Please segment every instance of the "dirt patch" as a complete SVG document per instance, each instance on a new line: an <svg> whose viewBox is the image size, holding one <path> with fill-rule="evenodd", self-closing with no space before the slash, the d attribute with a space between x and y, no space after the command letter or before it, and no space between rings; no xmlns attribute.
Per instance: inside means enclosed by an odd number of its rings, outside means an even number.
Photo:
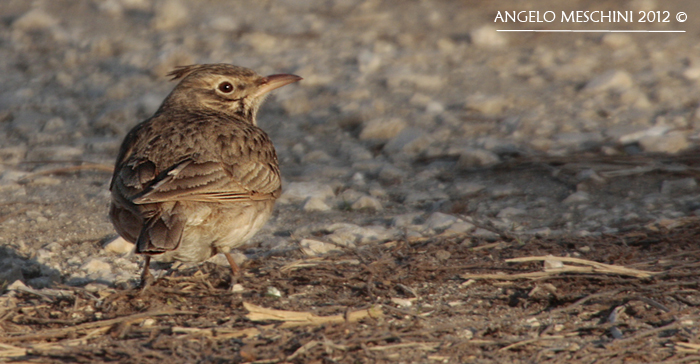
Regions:
<svg viewBox="0 0 700 364"><path fill-rule="evenodd" d="M506 237L489 241L460 236L389 242L318 259L305 259L301 253L251 261L238 281L246 290L231 294L228 269L211 264L167 275L146 291L90 286L83 288L63 286L50 290L19 290L6 293L0 315L0 360L31 362L180 362L333 363L380 362L563 362L569 363L618 362L691 362L700 360L698 279L700 222L693 220L671 230L659 227L647 231L597 237L518 240ZM542 262L506 263L509 258L550 255L573 257L641 271L655 272L649 279L594 272L547 274L537 279L512 279L514 274L542 271ZM279 310L305 312L321 317L337 315L348 320L337 323L313 324L250 320L244 304ZM499 279L469 279L473 275L503 273ZM354 323L350 318L359 312L362 318Z"/></svg>

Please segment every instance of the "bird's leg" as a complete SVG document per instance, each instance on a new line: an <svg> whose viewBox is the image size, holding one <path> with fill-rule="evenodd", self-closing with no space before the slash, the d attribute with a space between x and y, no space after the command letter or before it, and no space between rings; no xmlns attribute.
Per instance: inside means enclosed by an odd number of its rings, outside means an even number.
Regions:
<svg viewBox="0 0 700 364"><path fill-rule="evenodd" d="M231 280L229 290L232 290L234 285L237 283L237 279L240 272L240 269L234 260L231 254L227 252L228 253L224 253L224 254L230 265L231 269Z"/></svg>
<svg viewBox="0 0 700 364"><path fill-rule="evenodd" d="M150 263L151 258L150 255L145 255L145 259L144 266L141 276L141 283L140 287L141 289L145 289L149 286L154 282L154 278L149 269Z"/></svg>

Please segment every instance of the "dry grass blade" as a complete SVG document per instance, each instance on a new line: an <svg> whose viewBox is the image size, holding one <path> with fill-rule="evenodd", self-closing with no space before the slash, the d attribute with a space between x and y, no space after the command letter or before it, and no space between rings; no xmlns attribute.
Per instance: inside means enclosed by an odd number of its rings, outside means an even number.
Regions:
<svg viewBox="0 0 700 364"><path fill-rule="evenodd" d="M692 354L700 353L700 344L696 344L683 342L677 342L673 344L675 345L675 347L678 352L687 353L694 353Z"/></svg>
<svg viewBox="0 0 700 364"><path fill-rule="evenodd" d="M68 290L50 289L46 288L39 290L26 286L22 284L10 289L22 292L35 295L41 297L44 301L48 302L52 302L59 298L74 298L74 293Z"/></svg>
<svg viewBox="0 0 700 364"><path fill-rule="evenodd" d="M372 347L368 347L368 350L373 351L382 351L398 349L409 348L430 351L434 350L442 344L438 342L407 342L409 343L404 343L388 345L378 346Z"/></svg>
<svg viewBox="0 0 700 364"><path fill-rule="evenodd" d="M27 347L19 347L0 343L0 357L8 357L8 358L25 356L28 355L28 351L37 350L44 350L44 351L61 349L70 346L85 345L89 339L99 335L102 335L112 327L108 326L95 329L82 338L70 340L66 340L56 343L44 343L34 344Z"/></svg>
<svg viewBox="0 0 700 364"><path fill-rule="evenodd" d="M308 267L313 267L319 265L324 260L321 258L314 258L310 259L298 260L285 265L278 270L284 273L303 268Z"/></svg>
<svg viewBox="0 0 700 364"><path fill-rule="evenodd" d="M224 340L233 338L254 337L260 334L260 330L256 328L235 329L215 328L206 328L202 329L198 328L182 327L177 326L172 328L172 333L182 334L204 336Z"/></svg>
<svg viewBox="0 0 700 364"><path fill-rule="evenodd" d="M542 278L556 275L558 273L546 272L529 272L531 273L508 274L504 273L484 274L464 274L459 277L466 279L483 279L506 280L531 279L538 279Z"/></svg>
<svg viewBox="0 0 700 364"><path fill-rule="evenodd" d="M83 331L97 328L110 327L116 324L136 321L145 319L149 317L156 316L184 314L196 314L196 312L182 311L178 311L170 309L164 310L157 310L106 320L86 323L80 325L57 329L44 330L43 332L35 334L29 334L13 336L0 337L0 342L17 342L37 340L43 340L63 337L73 333L77 333Z"/></svg>
<svg viewBox="0 0 700 364"><path fill-rule="evenodd" d="M542 341L551 340L555 340L564 339L571 336L575 336L580 335L575 332L574 333L570 333L562 335L541 336L536 338L530 339L525 340L514 343L499 349L499 351L503 351L510 350L526 345Z"/></svg>
<svg viewBox="0 0 700 364"><path fill-rule="evenodd" d="M497 241L499 242L485 244L470 248L471 251L475 251L491 249L493 248L502 249L506 248L512 244L502 241Z"/></svg>
<svg viewBox="0 0 700 364"><path fill-rule="evenodd" d="M567 257L557 257L550 255L548 256L540 256L526 257L507 259L506 262L511 263L518 262L541 261L552 261L565 262L579 264L592 268L591 273L610 274L636 277L637 278L648 278L661 272L654 272L638 270L615 265L611 265L583 259ZM557 272L564 271L563 272L580 270L587 273L582 267L575 267L563 265L561 268L545 268L545 271Z"/></svg>
<svg viewBox="0 0 700 364"><path fill-rule="evenodd" d="M247 318L252 321L284 321L280 328L315 325L319 325L332 323L355 322L365 318L377 318L383 316L381 305L376 305L368 309L358 311L350 312L346 315L318 316L308 312L288 311L264 308L247 302L243 302L244 307L249 311Z"/></svg>
<svg viewBox="0 0 700 364"><path fill-rule="evenodd" d="M341 264L352 265L356 265L360 264L359 260L355 259L350 259L335 261L330 261L323 258L312 258L308 259L298 260L288 264L279 269L280 272L287 273L292 271L301 269L305 268L314 267L324 264L341 265Z"/></svg>

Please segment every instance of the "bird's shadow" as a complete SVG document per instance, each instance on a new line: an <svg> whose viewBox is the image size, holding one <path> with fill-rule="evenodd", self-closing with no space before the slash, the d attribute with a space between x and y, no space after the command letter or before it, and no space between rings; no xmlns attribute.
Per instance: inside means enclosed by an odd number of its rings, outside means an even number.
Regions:
<svg viewBox="0 0 700 364"><path fill-rule="evenodd" d="M24 257L11 247L5 246L0 246L0 290L4 290L15 281L20 281L27 285L38 289L50 287L62 282L62 278L59 270L38 262L35 258Z"/></svg>

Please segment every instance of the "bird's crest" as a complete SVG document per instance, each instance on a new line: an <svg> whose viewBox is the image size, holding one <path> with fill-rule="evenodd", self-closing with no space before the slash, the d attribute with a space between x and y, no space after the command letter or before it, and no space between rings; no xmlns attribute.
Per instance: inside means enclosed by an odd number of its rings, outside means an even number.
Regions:
<svg viewBox="0 0 700 364"><path fill-rule="evenodd" d="M202 65L198 65L196 64L194 65L177 66L173 71L169 72L166 76L171 77L171 81L181 79L190 74L198 70L203 68Z"/></svg>
<svg viewBox="0 0 700 364"><path fill-rule="evenodd" d="M205 71L222 74L237 76L251 77L256 75L255 72L247 68L221 63L215 64L198 64L192 65L178 66L172 71L165 76L172 77L171 81L182 79L193 73L200 71Z"/></svg>

